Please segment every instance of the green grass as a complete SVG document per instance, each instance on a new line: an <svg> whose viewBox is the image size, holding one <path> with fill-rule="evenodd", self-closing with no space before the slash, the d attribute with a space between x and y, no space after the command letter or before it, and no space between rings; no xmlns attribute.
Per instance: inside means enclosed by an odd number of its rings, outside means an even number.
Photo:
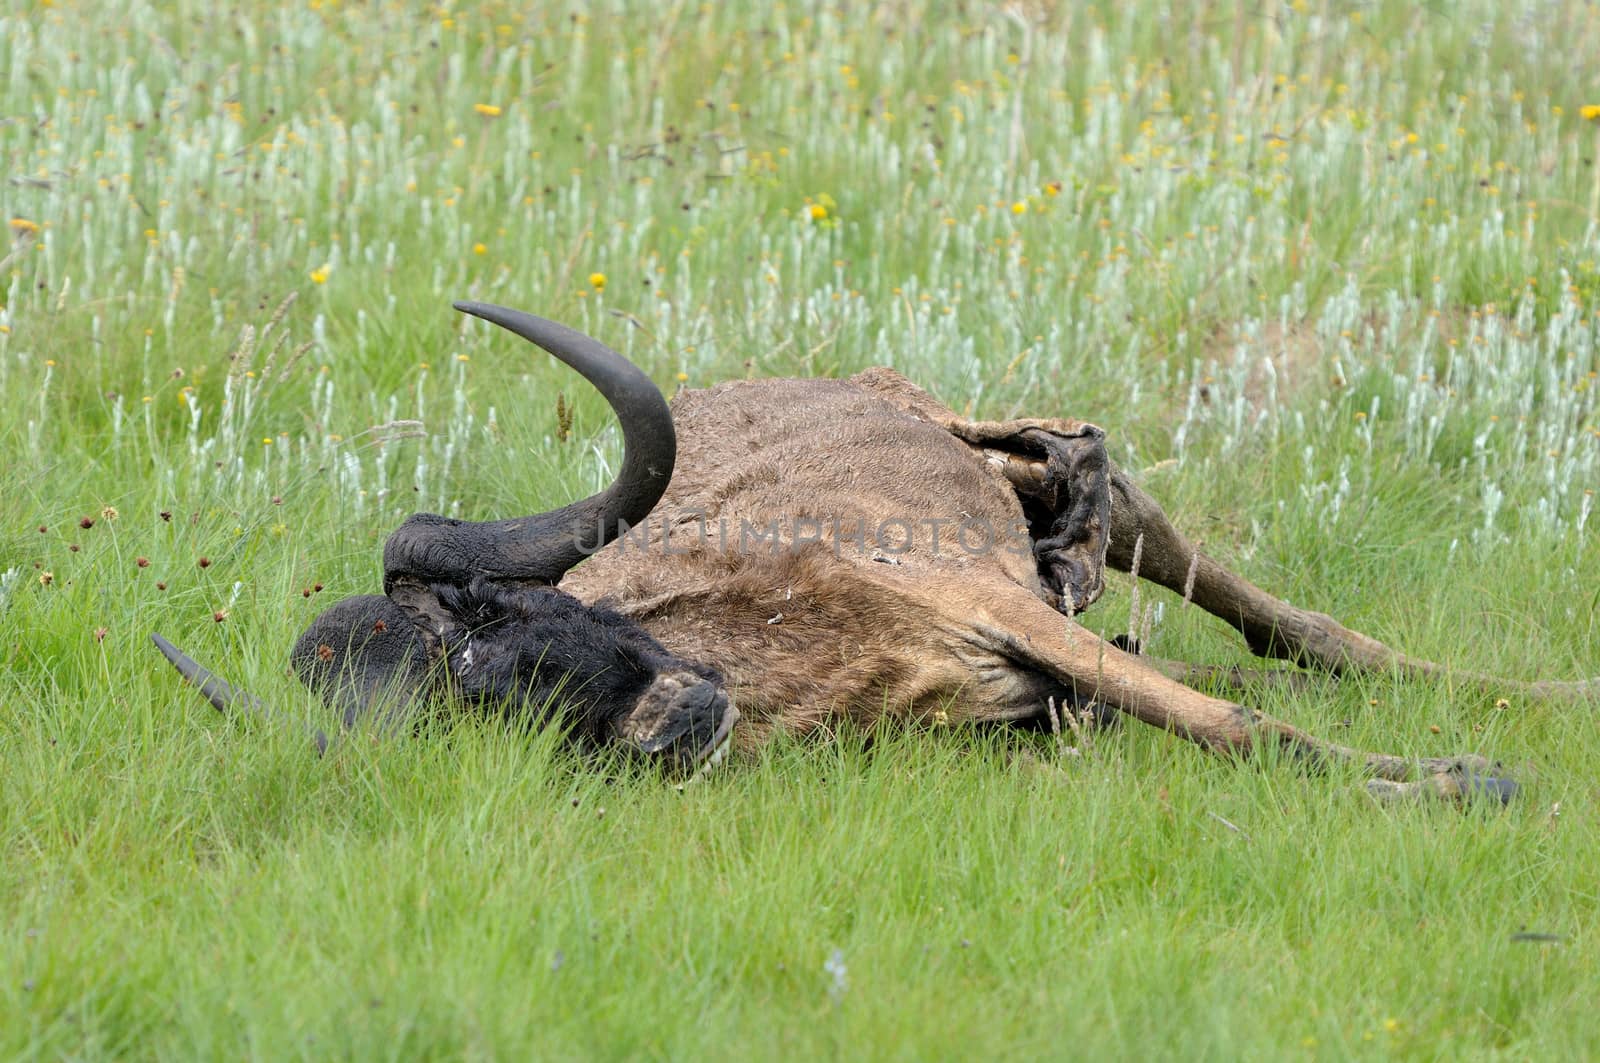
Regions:
<svg viewBox="0 0 1600 1063"><path fill-rule="evenodd" d="M1043 736L939 730L789 741L685 790L627 765L585 763L554 741L468 718L432 721L416 739L344 741L320 761L294 728L227 723L178 683L146 640L157 628L241 684L309 719L322 713L284 669L293 636L335 597L377 590L382 538L414 509L496 518L555 505L606 480L620 450L604 406L565 370L453 314L452 298L496 300L574 324L632 356L667 389L749 375L838 374L887 363L974 415L1067 414L1107 425L1116 455L1210 551L1273 591L1425 657L1529 679L1600 674L1600 216L1600 24L1586 4L948 5L575 4L527 17L521 5L199 4L46 4L0 17L0 682L0 1054L9 1057L791 1057L1581 1058L1600 1040L1590 957L1599 943L1596 706L1495 705L1463 688L1362 679L1258 698L1263 709L1350 744L1422 755L1481 749L1515 765L1526 791L1510 810L1375 807L1353 777L1307 778L1286 764L1229 764L1135 724L1098 736L1091 756L1058 767ZM1147 592L1154 653L1203 661L1243 661L1239 641L1166 594ZM1085 619L1107 635L1137 627L1124 581ZM557 398L576 416L571 439L558 438Z"/></svg>

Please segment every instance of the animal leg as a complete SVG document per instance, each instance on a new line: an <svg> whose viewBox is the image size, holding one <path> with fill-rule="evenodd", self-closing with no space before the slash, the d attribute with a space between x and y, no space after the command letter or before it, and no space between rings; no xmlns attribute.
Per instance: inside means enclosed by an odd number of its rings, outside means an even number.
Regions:
<svg viewBox="0 0 1600 1063"><path fill-rule="evenodd" d="M1498 764L1478 756L1415 759L1402 756L1358 750L1320 739L1294 726L1237 703L1208 696L1171 679L1054 612L1044 601L1014 591L993 596L1007 611L1004 620L978 624L978 636L1008 658L1046 674L1071 687L1077 697L1097 700L1151 725L1175 733L1208 750L1245 756L1266 748L1280 748L1315 769L1340 764L1355 765L1374 778L1373 794L1388 799L1415 796L1464 797L1481 793L1505 801L1516 792L1516 784L1501 774ZM1419 768L1422 778L1412 780Z"/></svg>
<svg viewBox="0 0 1600 1063"><path fill-rule="evenodd" d="M1571 699L1600 695L1600 679L1574 682L1547 681L1521 682L1445 666L1401 653L1364 634L1348 629L1326 614L1302 609L1271 595L1209 558L1173 526L1159 505L1119 469L1111 469L1111 534L1106 563L1120 571L1131 571L1138 550L1138 575L1179 593L1239 630L1254 653L1340 674L1350 671L1393 672L1411 677L1434 678L1446 675L1471 683L1487 693L1514 692L1537 699Z"/></svg>
<svg viewBox="0 0 1600 1063"><path fill-rule="evenodd" d="M1255 653L1333 672L1360 671L1390 672L1419 677L1451 676L1489 693L1516 692L1536 700L1600 699L1600 677L1578 682L1549 681L1519 682L1443 666L1399 653L1375 639L1344 627L1327 615L1295 607L1271 595L1207 557L1174 528L1158 504L1113 465L1109 470L1110 518L1106 563L1121 571L1131 571L1135 544L1140 544L1139 575L1178 592L1239 630ZM980 450L986 462L999 469L1024 501L1049 498L1051 469L1036 440L1040 434L1071 438L1083 434L1084 422L1056 419L975 422L964 420L893 369L874 368L854 376L851 381L942 427ZM1062 597L1063 612L1087 605Z"/></svg>

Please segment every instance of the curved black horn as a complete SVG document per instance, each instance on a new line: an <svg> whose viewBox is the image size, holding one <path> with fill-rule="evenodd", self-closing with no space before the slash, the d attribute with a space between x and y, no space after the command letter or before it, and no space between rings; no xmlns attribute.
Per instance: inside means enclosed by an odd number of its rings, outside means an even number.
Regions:
<svg viewBox="0 0 1600 1063"><path fill-rule="evenodd" d="M189 683L197 687L201 694L220 712L226 715L236 711L267 717L276 715L271 708L249 693L234 688L190 657L159 634L152 632L151 639L160 651ZM320 755L326 751L328 739L320 729L311 728L311 736Z"/></svg>
<svg viewBox="0 0 1600 1063"><path fill-rule="evenodd" d="M566 571L617 535L621 524L642 522L667 488L675 461L676 439L669 408L656 385L633 364L598 341L569 328L523 312L475 302L455 302L456 309L491 322L535 344L573 368L597 388L615 411L624 435L624 461L616 481L603 492L548 513L509 520L470 522L429 514L413 514L388 538L384 549L385 591L391 591L397 583L463 583L473 577L556 584Z"/></svg>

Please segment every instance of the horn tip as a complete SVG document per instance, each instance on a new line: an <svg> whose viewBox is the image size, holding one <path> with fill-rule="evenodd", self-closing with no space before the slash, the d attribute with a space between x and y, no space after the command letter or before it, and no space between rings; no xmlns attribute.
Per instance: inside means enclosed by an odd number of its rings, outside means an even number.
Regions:
<svg viewBox="0 0 1600 1063"><path fill-rule="evenodd" d="M151 633L151 640L162 654L170 661L175 664L185 655L159 633Z"/></svg>

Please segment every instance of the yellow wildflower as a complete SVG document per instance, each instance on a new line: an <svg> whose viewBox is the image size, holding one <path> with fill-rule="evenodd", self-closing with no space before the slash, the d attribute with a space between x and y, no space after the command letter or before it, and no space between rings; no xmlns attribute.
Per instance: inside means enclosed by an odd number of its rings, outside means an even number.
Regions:
<svg viewBox="0 0 1600 1063"><path fill-rule="evenodd" d="M824 220L828 217L828 212L827 207L819 203L815 203L809 206L809 214L812 219L817 221Z"/></svg>
<svg viewBox="0 0 1600 1063"><path fill-rule="evenodd" d="M602 291L605 287L607 282L607 278L605 274L601 272L594 272L589 275L588 281L591 287L597 291Z"/></svg>
<svg viewBox="0 0 1600 1063"><path fill-rule="evenodd" d="M481 242L474 243L472 250L475 255L482 255L487 252L487 248L485 244Z"/></svg>
<svg viewBox="0 0 1600 1063"><path fill-rule="evenodd" d="M1589 104L1581 107L1579 112L1581 117L1586 120L1596 121L1600 121L1600 104Z"/></svg>
<svg viewBox="0 0 1600 1063"><path fill-rule="evenodd" d="M326 283L329 275L329 268L326 264L323 266L310 272L310 279L315 283L320 285Z"/></svg>
<svg viewBox="0 0 1600 1063"><path fill-rule="evenodd" d="M499 117L502 112L501 106L484 103L475 103L473 108L476 113L483 116L492 118Z"/></svg>

